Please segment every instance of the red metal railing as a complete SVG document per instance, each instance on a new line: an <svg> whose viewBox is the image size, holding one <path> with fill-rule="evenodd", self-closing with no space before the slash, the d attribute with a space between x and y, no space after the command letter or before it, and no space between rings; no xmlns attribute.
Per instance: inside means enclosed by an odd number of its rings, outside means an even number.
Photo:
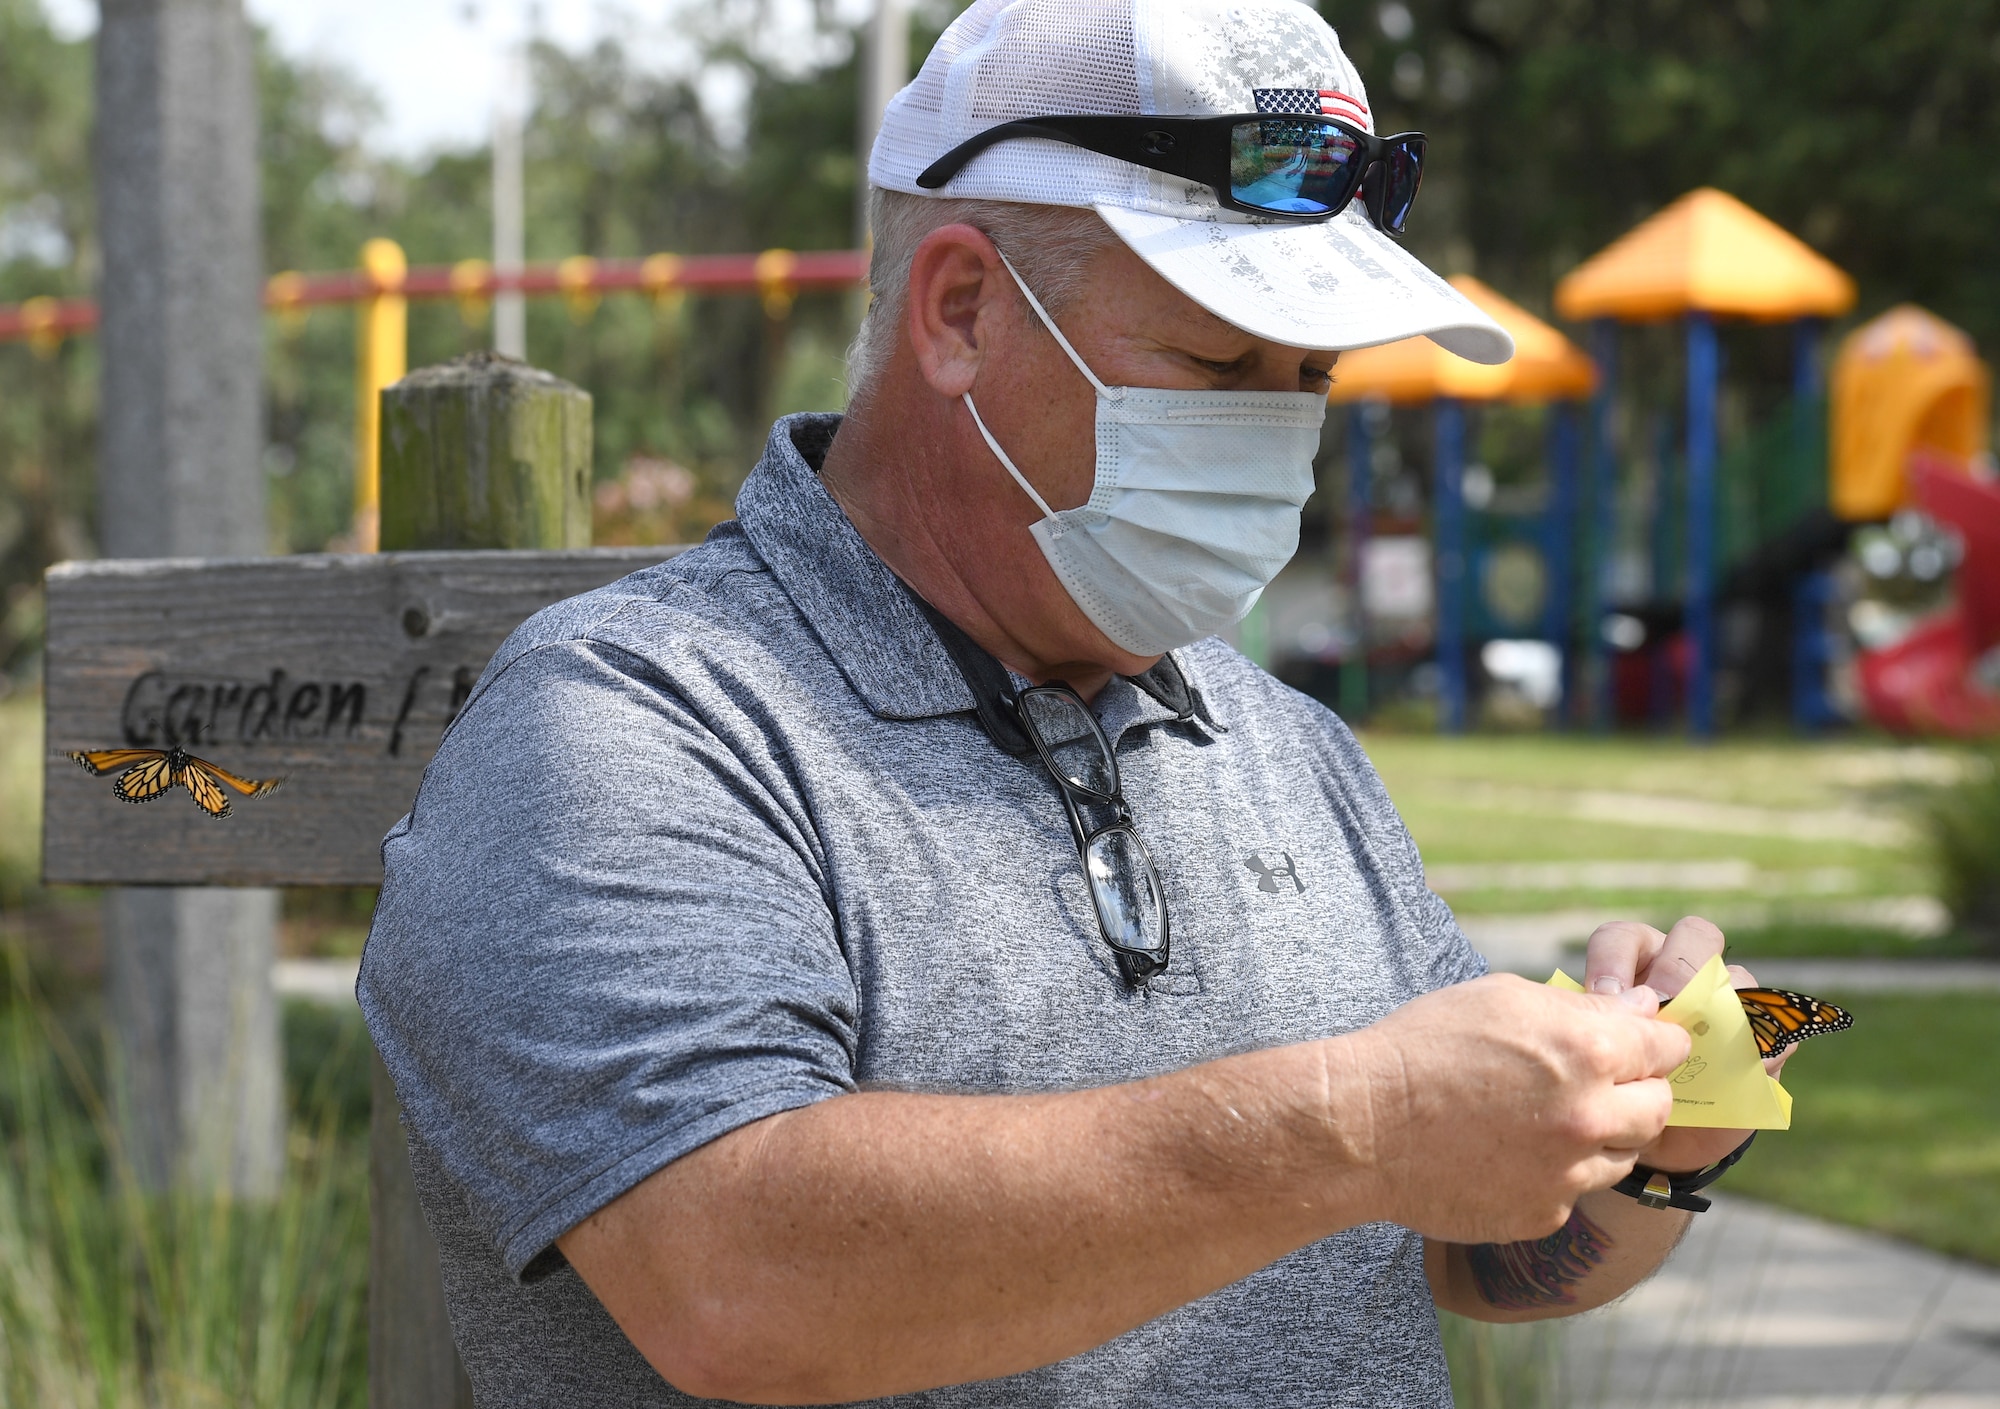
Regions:
<svg viewBox="0 0 2000 1409"><path fill-rule="evenodd" d="M756 254L674 256L661 253L641 259L595 259L585 256L528 266L503 276L480 260L410 268L399 285L378 280L362 270L276 274L266 282L264 305L280 313L364 301L392 291L411 299L484 300L502 292L582 298L608 292L638 292L660 297L676 294L760 294L773 313L781 313L798 291L852 288L866 282L867 251L807 251L769 250ZM98 315L94 300L39 298L17 305L0 305L0 341L23 340L47 345L95 328Z"/></svg>

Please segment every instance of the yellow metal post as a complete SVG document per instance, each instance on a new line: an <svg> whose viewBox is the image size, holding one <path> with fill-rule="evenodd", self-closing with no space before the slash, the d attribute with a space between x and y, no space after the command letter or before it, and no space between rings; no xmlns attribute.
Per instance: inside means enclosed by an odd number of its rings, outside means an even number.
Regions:
<svg viewBox="0 0 2000 1409"><path fill-rule="evenodd" d="M360 255L362 272L371 292L357 305L357 348L354 539L360 551L376 551L379 533L380 391L403 378L407 365L407 300L402 292L408 265L402 248L392 240L377 238L364 243Z"/></svg>
<svg viewBox="0 0 2000 1409"><path fill-rule="evenodd" d="M585 254L565 258L557 265L557 282L562 293L572 322L581 325L589 321L601 301L601 296L596 287L597 264L595 259Z"/></svg>
<svg viewBox="0 0 2000 1409"><path fill-rule="evenodd" d="M797 291L791 280L798 263L797 255L789 249L776 248L765 250L757 256L753 268L765 312L774 321L783 320L789 316Z"/></svg>
<svg viewBox="0 0 2000 1409"><path fill-rule="evenodd" d="M31 348L37 357L45 360L54 357L63 342L63 333L58 323L59 305L54 298L44 296L29 299L21 305L20 316Z"/></svg>
<svg viewBox="0 0 2000 1409"><path fill-rule="evenodd" d="M450 274L450 283L458 304L461 320L468 329L477 329L485 326L491 311L494 286L493 268L487 260L473 258L460 261L453 265Z"/></svg>

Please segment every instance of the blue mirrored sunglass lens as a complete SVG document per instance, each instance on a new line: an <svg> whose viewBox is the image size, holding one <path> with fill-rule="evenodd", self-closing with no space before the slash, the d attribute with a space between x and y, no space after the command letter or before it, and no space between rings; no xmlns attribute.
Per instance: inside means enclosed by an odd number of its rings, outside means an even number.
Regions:
<svg viewBox="0 0 2000 1409"><path fill-rule="evenodd" d="M1275 212L1302 214L1322 214L1343 208L1356 189L1356 162L1361 156L1361 145L1352 135L1330 123L1307 118L1270 118L1231 127L1230 191L1233 198L1246 205Z"/></svg>
<svg viewBox="0 0 2000 1409"><path fill-rule="evenodd" d="M1383 223L1391 232L1399 234L1403 232L1420 184L1423 149L1423 143L1413 142L1396 145L1389 150L1386 161L1387 176L1383 207Z"/></svg>

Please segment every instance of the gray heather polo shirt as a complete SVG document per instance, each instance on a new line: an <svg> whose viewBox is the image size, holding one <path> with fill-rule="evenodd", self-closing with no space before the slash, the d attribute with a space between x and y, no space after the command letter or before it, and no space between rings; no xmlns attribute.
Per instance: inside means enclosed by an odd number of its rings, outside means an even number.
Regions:
<svg viewBox="0 0 2000 1409"><path fill-rule="evenodd" d="M1485 967L1424 879L1416 850L1375 773L1342 723L1214 639L1176 653L1212 724L1116 679L1093 706L1116 748L1133 815L1162 872L1173 927L1171 969L1142 988L1126 987L1097 929L1062 806L1040 763L1004 754L978 725L969 689L911 599L817 481L837 416L781 420L727 523L697 549L537 614L502 645L439 750L411 810L384 841L385 883L361 969L360 1002L401 1098L421 1199L440 1247L455 1335L482 1406L663 1406L693 1403L652 1372L552 1245L561 1233L674 1159L750 1121L867 1086L985 1093L1072 1089L1126 1081L1253 1049L1344 1033ZM1026 1374L889 1400L906 1406L1444 1406L1451 1397L1417 1234L1383 1223L1342 1232L1075 1359Z"/></svg>

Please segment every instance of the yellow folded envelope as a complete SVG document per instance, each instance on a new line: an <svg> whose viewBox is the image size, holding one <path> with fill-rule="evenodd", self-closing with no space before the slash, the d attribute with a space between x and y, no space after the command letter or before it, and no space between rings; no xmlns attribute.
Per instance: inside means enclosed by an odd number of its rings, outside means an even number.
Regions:
<svg viewBox="0 0 2000 1409"><path fill-rule="evenodd" d="M1783 1086L1764 1071L1755 1039L1721 957L1712 957L1681 992L1660 1009L1659 1018L1679 1024L1690 1033L1692 1044L1689 1058L1669 1075L1674 1101L1669 1126L1741 1129L1788 1129L1793 1099ZM1581 993L1583 986L1558 969L1548 985Z"/></svg>

